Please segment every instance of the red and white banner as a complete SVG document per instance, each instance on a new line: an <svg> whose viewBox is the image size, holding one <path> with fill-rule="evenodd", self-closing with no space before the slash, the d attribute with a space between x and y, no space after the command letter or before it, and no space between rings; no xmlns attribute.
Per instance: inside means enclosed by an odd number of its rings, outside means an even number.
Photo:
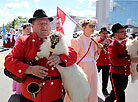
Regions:
<svg viewBox="0 0 138 102"><path fill-rule="evenodd" d="M57 8L57 24L56 31L58 31L64 34L68 44L70 44L70 41L73 37L73 33L75 29L76 25L75 21L69 16L64 13L58 6Z"/></svg>

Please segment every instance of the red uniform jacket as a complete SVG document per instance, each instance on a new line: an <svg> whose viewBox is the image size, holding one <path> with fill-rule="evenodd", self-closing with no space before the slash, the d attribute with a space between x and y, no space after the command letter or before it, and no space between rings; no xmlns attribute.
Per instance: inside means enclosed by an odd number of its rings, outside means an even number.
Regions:
<svg viewBox="0 0 138 102"><path fill-rule="evenodd" d="M130 66L131 62L126 50L126 41L122 41L120 44L115 38L114 40L108 47L108 52L109 58L112 63L111 67L110 68L110 72L112 73L116 73L125 75L129 75L130 73L130 69L129 64ZM114 67L113 69L113 66L117 66L120 67L121 66L125 66L123 67L118 70L117 71Z"/></svg>
<svg viewBox="0 0 138 102"><path fill-rule="evenodd" d="M108 53L106 53L102 50L100 53L100 55L97 61L97 65L102 66L109 65L110 63L108 55ZM100 37L100 38L97 39L98 43L102 43L104 40L104 39ZM108 47L107 49L108 45L104 45L104 49L108 52ZM110 42L112 42L111 39Z"/></svg>
<svg viewBox="0 0 138 102"><path fill-rule="evenodd" d="M13 34L11 35L12 37L10 38L12 38L11 42L11 46L12 48L15 44L15 36L17 35Z"/></svg>
<svg viewBox="0 0 138 102"><path fill-rule="evenodd" d="M31 35L27 37L27 36L20 37L17 43L14 47L12 51L7 55L5 59L5 63L4 64L7 69L17 76L21 78L25 76L24 73L26 69L27 69L29 65L22 62L24 61L22 60L29 61L33 60L36 56L38 51L40 51L39 49L41 44L44 41L37 37L36 33L32 33ZM50 102L59 98L62 97L62 83L61 79L59 79L48 81L44 81L44 83L41 90L38 94L36 99L32 99L30 95L27 90L27 87L29 83L34 82L40 83L40 79L36 79L31 77L27 77L27 79L22 83L21 88L22 94L27 98L32 100L36 102ZM74 50L73 48L69 47L69 54L68 56L64 54L59 55L60 59L65 62L66 66L69 66L75 63L77 59L77 54ZM59 76L60 74L56 68L52 66L49 66L48 69L48 76ZM45 58L41 59L34 65L40 65L45 67L47 62L47 59Z"/></svg>
<svg viewBox="0 0 138 102"><path fill-rule="evenodd" d="M3 41L3 47L6 48L11 48L11 34L7 34L7 43L4 42L6 41Z"/></svg>

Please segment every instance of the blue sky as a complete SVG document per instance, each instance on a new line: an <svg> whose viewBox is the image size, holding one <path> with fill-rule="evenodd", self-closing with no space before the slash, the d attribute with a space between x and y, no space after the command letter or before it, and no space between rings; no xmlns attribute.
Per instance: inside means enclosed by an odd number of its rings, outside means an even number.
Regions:
<svg viewBox="0 0 138 102"><path fill-rule="evenodd" d="M137 13L138 9L138 0L132 1L134 0L114 0L114 2L111 7L110 10L109 17L110 15L109 22L107 23L112 24L116 22L120 22L121 24L128 25L130 24L135 26L138 27L138 11Z"/></svg>
<svg viewBox="0 0 138 102"><path fill-rule="evenodd" d="M56 10L58 5L66 14L76 16L94 17L96 16L96 1L98 0L0 0L0 25L1 27L3 23L6 24L11 21L18 16L27 17L29 18L33 16L33 13L36 9L41 8L46 11L47 15L50 16L55 16L56 14Z"/></svg>

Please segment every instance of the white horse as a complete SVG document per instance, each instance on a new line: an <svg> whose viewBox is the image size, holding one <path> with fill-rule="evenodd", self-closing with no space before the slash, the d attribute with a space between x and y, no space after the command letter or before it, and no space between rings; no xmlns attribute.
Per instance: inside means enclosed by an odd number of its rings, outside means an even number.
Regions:
<svg viewBox="0 0 138 102"><path fill-rule="evenodd" d="M76 64L71 65L73 66L66 67L66 68L59 65L57 66L56 67L60 73L61 75L63 84L65 89L67 93L70 98L70 102L83 102L83 100L87 98L89 95L90 91L90 87L88 83L87 76L83 71L81 67L80 67ZM53 52L54 55L64 54L68 55L68 47L66 43L65 39L63 35L62 34L59 42L60 43L57 43ZM47 38L40 47L40 52L37 53L37 57L38 56L41 58L46 57L44 58L48 58L50 53L50 49L51 43L50 38Z"/></svg>

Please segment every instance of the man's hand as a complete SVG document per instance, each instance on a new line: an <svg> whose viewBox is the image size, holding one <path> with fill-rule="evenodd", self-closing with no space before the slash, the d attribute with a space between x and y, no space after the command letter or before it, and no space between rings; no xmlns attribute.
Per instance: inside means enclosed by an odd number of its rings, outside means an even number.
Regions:
<svg viewBox="0 0 138 102"><path fill-rule="evenodd" d="M51 65L50 66L54 65L55 68L59 63L61 63L62 62L59 56L55 55L53 55L49 57L48 60L47 64Z"/></svg>
<svg viewBox="0 0 138 102"><path fill-rule="evenodd" d="M104 46L100 43L99 42L98 49L102 49L103 47Z"/></svg>
<svg viewBox="0 0 138 102"><path fill-rule="evenodd" d="M103 47L106 43L107 44L109 45L110 44L110 40L109 39L105 39L102 43Z"/></svg>
<svg viewBox="0 0 138 102"><path fill-rule="evenodd" d="M26 69L25 74L31 74L38 77L43 78L47 76L48 75L47 70L48 72L48 69L42 66L37 65L35 66L30 66Z"/></svg>

